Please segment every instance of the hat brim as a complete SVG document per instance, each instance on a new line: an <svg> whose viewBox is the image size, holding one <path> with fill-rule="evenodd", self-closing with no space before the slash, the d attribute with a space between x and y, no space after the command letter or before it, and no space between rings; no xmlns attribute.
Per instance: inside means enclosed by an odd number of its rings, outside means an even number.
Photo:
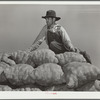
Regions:
<svg viewBox="0 0 100 100"><path fill-rule="evenodd" d="M49 17L56 18L56 21L60 20L62 18L58 17L48 16L43 16L41 17L45 19Z"/></svg>

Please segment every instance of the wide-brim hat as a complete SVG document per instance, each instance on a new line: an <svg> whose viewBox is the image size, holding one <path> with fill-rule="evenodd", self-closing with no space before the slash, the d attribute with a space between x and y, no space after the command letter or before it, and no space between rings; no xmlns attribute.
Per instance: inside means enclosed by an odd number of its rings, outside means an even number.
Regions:
<svg viewBox="0 0 100 100"><path fill-rule="evenodd" d="M60 20L61 18L56 16L56 12L53 10L49 10L46 12L46 16L43 16L41 17L45 19L49 17L56 18L56 21Z"/></svg>

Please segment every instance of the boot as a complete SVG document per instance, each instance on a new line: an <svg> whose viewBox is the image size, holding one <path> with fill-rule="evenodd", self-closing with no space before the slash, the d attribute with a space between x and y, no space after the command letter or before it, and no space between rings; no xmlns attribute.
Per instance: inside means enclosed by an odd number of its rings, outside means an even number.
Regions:
<svg viewBox="0 0 100 100"><path fill-rule="evenodd" d="M80 51L80 54L82 54L84 58L85 58L88 63L92 64L90 57L86 52L87 51Z"/></svg>

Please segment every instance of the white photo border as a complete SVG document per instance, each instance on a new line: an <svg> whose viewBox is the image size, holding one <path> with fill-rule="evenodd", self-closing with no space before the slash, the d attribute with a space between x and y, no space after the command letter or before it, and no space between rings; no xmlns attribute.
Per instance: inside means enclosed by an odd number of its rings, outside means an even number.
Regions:
<svg viewBox="0 0 100 100"><path fill-rule="evenodd" d="M12 91L2 92L1 90L0 95L0 99L28 99L26 100L31 99L69 99L67 100L72 99L100 99L100 92L72 92L66 91L68 92L63 92L55 91L57 92L53 91L55 92L49 91L44 91L46 92L42 91L43 92L38 91L34 92L35 91L30 92L22 91L23 92L19 91ZM41 5L43 4L48 5L46 4L53 5L66 5L64 4L69 5L100 5L100 1L0 1L0 5L2 5L11 4L9 5L13 4L11 5L16 4L24 4L22 5L26 4L37 5L35 4Z"/></svg>

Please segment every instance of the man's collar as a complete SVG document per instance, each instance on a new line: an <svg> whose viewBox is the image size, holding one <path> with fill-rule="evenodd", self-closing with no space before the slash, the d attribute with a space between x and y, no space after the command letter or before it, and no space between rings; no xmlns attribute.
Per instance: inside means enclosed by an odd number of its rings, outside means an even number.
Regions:
<svg viewBox="0 0 100 100"><path fill-rule="evenodd" d="M54 24L53 24L49 27L47 26L48 29L50 29L54 27L54 26L59 24L56 23Z"/></svg>

